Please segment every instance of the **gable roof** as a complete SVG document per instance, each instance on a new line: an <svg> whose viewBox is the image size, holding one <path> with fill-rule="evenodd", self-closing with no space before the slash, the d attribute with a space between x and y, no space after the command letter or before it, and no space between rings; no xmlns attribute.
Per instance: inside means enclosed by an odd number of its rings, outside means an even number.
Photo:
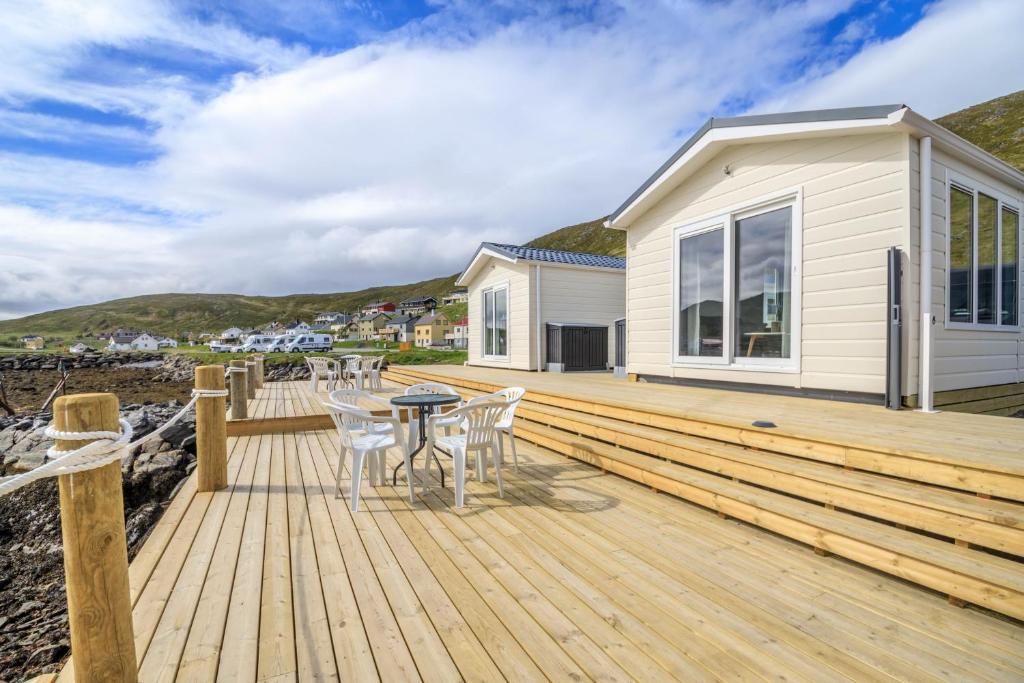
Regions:
<svg viewBox="0 0 1024 683"><path fill-rule="evenodd" d="M935 144L954 156L973 164L1013 185L1024 188L1024 173L901 104L884 105L794 112L709 119L663 164L609 216L605 227L625 228L650 206L662 198L722 149L732 145L776 139L781 140L844 133L908 132L917 137L931 136Z"/></svg>
<svg viewBox="0 0 1024 683"><path fill-rule="evenodd" d="M620 270L624 270L626 266L625 258L588 253L565 251L487 242L483 242L463 272L456 281L456 285L465 285L479 266L482 257L496 257L515 263L521 261L557 265Z"/></svg>

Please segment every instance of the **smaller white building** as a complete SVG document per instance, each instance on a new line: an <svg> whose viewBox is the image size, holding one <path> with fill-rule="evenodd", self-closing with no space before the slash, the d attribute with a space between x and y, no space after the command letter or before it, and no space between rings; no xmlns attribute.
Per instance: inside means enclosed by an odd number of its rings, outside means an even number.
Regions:
<svg viewBox="0 0 1024 683"><path fill-rule="evenodd" d="M157 340L158 348L177 348L178 344L177 340L171 338L165 337Z"/></svg>
<svg viewBox="0 0 1024 683"><path fill-rule="evenodd" d="M232 327L225 330L221 333L220 338L223 341L236 341L240 339L244 331L240 328L236 327Z"/></svg>
<svg viewBox="0 0 1024 683"><path fill-rule="evenodd" d="M455 284L468 288L467 340L469 364L527 370L556 369L606 369L614 365L615 321L625 316L625 258L484 242ZM570 356L585 352L588 362L577 366L575 357L556 358L554 353ZM549 347L555 349L549 360ZM562 345L563 334L568 341Z"/></svg>
<svg viewBox="0 0 1024 683"><path fill-rule="evenodd" d="M149 334L143 333L130 342L130 349L138 351L154 351L158 350L159 346L158 340Z"/></svg>
<svg viewBox="0 0 1024 683"><path fill-rule="evenodd" d="M311 330L311 326L306 322L298 320L294 320L287 325L287 334L295 334L295 335L307 333Z"/></svg>
<svg viewBox="0 0 1024 683"><path fill-rule="evenodd" d="M75 354L79 354L84 353L88 351L92 351L92 348L82 343L77 343L68 348L69 353Z"/></svg>

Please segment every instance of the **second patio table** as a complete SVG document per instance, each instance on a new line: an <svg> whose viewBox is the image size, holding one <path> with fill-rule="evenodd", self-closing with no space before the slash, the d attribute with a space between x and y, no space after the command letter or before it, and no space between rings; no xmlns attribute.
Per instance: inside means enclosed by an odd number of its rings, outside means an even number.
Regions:
<svg viewBox="0 0 1024 683"><path fill-rule="evenodd" d="M419 443L417 447L410 455L410 465L416 456L425 446L427 441L427 419L438 407L460 402L462 398L455 394L418 394L398 396L391 398L391 404L401 408L418 408ZM445 474L440 462L435 453L431 452L426 456L434 458L441 473L441 481L442 489L445 485ZM397 470L404 465L404 461L393 468L393 485L397 485ZM407 472L407 477L411 480L413 472Z"/></svg>

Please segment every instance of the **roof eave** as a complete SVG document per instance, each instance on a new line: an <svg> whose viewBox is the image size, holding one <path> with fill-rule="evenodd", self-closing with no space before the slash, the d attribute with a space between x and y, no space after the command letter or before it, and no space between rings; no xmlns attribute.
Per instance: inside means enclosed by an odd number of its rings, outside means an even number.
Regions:
<svg viewBox="0 0 1024 683"><path fill-rule="evenodd" d="M670 182L673 188L700 165L726 146L753 141L826 135L840 130L865 133L875 129L883 130L898 124L910 110L902 105L884 105L876 107L866 107L775 115L738 117L726 119L710 119L692 136L616 210L611 214L605 224L607 228L624 229L655 200L667 193L666 186Z"/></svg>

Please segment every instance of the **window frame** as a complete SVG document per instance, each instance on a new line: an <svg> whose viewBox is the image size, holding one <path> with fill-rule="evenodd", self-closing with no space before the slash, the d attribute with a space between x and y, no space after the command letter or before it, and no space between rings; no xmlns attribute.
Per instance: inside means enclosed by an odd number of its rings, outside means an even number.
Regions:
<svg viewBox="0 0 1024 683"><path fill-rule="evenodd" d="M944 283L945 289L943 301L945 329L954 330L1020 333L1022 329L1022 278L1024 260L1021 255L1024 232L1021 203L1013 197L975 178L947 169L945 187L945 272ZM951 291L951 256L952 230L951 193L955 188L972 196L972 226L971 312L972 322L950 321L951 313L950 299ZM983 194L996 200L996 261L994 286L995 306L995 323L977 323L979 298L978 275L978 194ZM1003 211L1005 207L1018 215L1017 254L1017 324L1007 325L1002 323L1002 268L999 260L1002 254L1003 226Z"/></svg>
<svg viewBox="0 0 1024 683"><path fill-rule="evenodd" d="M501 361L509 362L511 349L511 336L510 332L511 312L510 284L507 280L483 287L480 292L481 300L481 318L483 322L481 326L481 356L484 360ZM504 291L506 299L506 346L504 355L490 354L486 342L487 327L486 312L486 294ZM495 330L498 330L495 323Z"/></svg>
<svg viewBox="0 0 1024 683"><path fill-rule="evenodd" d="M785 373L792 374L801 372L802 304L802 188L798 187L730 206L722 211L702 216L672 228L672 314L670 364L675 367L716 370ZM736 221L789 207L791 211L791 271L790 358L751 358L736 355L733 342L736 334L735 270L736 266L735 239ZM723 352L722 357L690 356L679 356L680 332L679 326L680 284L680 243L681 239L720 228L724 231Z"/></svg>

